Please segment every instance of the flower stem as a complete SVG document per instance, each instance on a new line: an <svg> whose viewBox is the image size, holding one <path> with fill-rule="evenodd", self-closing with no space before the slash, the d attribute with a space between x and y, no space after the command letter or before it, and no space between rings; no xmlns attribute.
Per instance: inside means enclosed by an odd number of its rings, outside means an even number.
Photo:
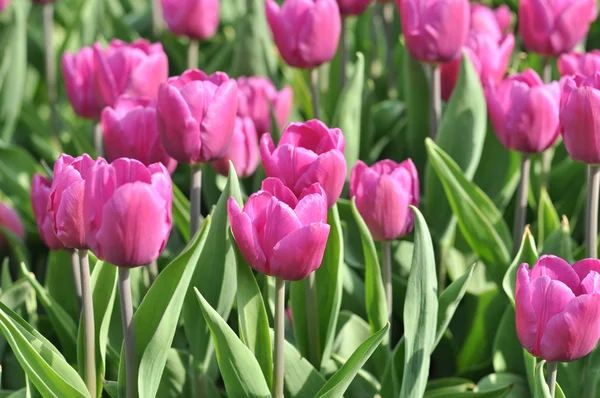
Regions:
<svg viewBox="0 0 600 398"><path fill-rule="evenodd" d="M94 132L94 146L96 153L96 155L100 157L104 156L103 137L103 133L102 126L100 122L99 122L95 125Z"/></svg>
<svg viewBox="0 0 600 398"><path fill-rule="evenodd" d="M557 373L557 362L548 362L546 366L547 368L547 382L550 392L550 397L554 398L555 394L555 390Z"/></svg>
<svg viewBox="0 0 600 398"><path fill-rule="evenodd" d="M158 268L157 261L155 260L148 265L148 270L150 282L150 286L153 284L156 279L158 275Z"/></svg>
<svg viewBox="0 0 600 398"><path fill-rule="evenodd" d="M529 182L530 166L530 157L526 154L522 154L521 163L521 175L516 204L515 214L513 228L513 253L516 254L519 250L525 225L527 209L527 199Z"/></svg>
<svg viewBox="0 0 600 398"><path fill-rule="evenodd" d="M383 281L385 289L387 305L388 316L388 320L391 326L392 312L392 275L391 252L391 245L389 241L385 241L381 243L382 248L383 262Z"/></svg>
<svg viewBox="0 0 600 398"><path fill-rule="evenodd" d="M545 188L548 186L549 175L553 157L554 153L554 148L550 147L542 153L542 184ZM544 57L542 61L543 65L542 69L543 79L544 83L550 83L552 80L552 64L550 58Z"/></svg>
<svg viewBox="0 0 600 398"><path fill-rule="evenodd" d="M95 345L95 335L94 316L92 298L92 292L90 278L90 271L89 267L88 250L78 250L80 269L82 300L83 325L84 329L84 372L86 384L92 398L95 398L97 389L96 376Z"/></svg>
<svg viewBox="0 0 600 398"><path fill-rule="evenodd" d="M162 10L160 0L152 0L152 23L153 33L156 38L160 33L162 29Z"/></svg>
<svg viewBox="0 0 600 398"><path fill-rule="evenodd" d="M384 30L384 36L386 48L386 71L388 82L388 93L395 95L395 71L393 59L393 54L394 46L392 34L392 28L394 8L394 3L378 4L376 6L381 18Z"/></svg>
<svg viewBox="0 0 600 398"><path fill-rule="evenodd" d="M342 16L341 32L340 41L341 69L340 82L341 80L340 88L342 91L345 86L346 82L346 78L348 58L348 39L346 29L347 31L347 18Z"/></svg>
<svg viewBox="0 0 600 398"><path fill-rule="evenodd" d="M44 36L45 64L46 78L48 93L48 99L50 111L50 131L52 140L57 149L60 147L58 137L58 123L56 106L57 100L56 75L56 66L55 53L53 45L53 3L50 2L43 5L43 24Z"/></svg>
<svg viewBox="0 0 600 398"><path fill-rule="evenodd" d="M126 398L133 398L137 397L137 364L135 338L135 331L133 319L133 310L131 288L130 273L129 268L123 267L118 267L118 278L120 297L122 323L123 327L125 357L126 379Z"/></svg>
<svg viewBox="0 0 600 398"><path fill-rule="evenodd" d="M442 110L441 95L441 74L439 65L431 63L430 68L431 73L430 86L430 138L435 139L441 117Z"/></svg>
<svg viewBox="0 0 600 398"><path fill-rule="evenodd" d="M82 294L81 275L79 259L79 256L76 250L71 250L71 259L72 273L74 285L75 292L78 303L78 309L81 310L82 306Z"/></svg>
<svg viewBox="0 0 600 398"><path fill-rule="evenodd" d="M199 47L199 41L195 39L190 39L189 45L188 48L188 56L187 60L188 64L188 69L195 69L198 67Z"/></svg>
<svg viewBox="0 0 600 398"><path fill-rule="evenodd" d="M313 272L307 276L305 288L306 302L307 325L308 331L309 355L309 360L315 367L320 368L320 364L318 362L318 322L317 324L318 316L317 298L316 289L315 272Z"/></svg>
<svg viewBox="0 0 600 398"><path fill-rule="evenodd" d="M598 214L598 206L600 182L600 166L588 165L588 174L586 214L586 237L587 257L592 258L597 258Z"/></svg>
<svg viewBox="0 0 600 398"><path fill-rule="evenodd" d="M200 226L201 208L201 193L202 171L200 164L191 165L190 199L190 240L194 235Z"/></svg>
<svg viewBox="0 0 600 398"><path fill-rule="evenodd" d="M277 277L276 282L276 300L275 307L274 330L274 347L273 370L273 396L276 398L283 398L284 364L284 345L285 323L285 281Z"/></svg>
<svg viewBox="0 0 600 398"><path fill-rule="evenodd" d="M319 82L319 77L318 68L313 68L310 72L310 86L311 96L313 108L313 119L320 119L319 102L319 90L318 86Z"/></svg>

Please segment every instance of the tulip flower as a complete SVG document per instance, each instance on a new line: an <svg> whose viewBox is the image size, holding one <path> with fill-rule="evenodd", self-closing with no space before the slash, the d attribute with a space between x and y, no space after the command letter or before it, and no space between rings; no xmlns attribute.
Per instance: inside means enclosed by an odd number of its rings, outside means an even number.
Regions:
<svg viewBox="0 0 600 398"><path fill-rule="evenodd" d="M229 171L229 160L233 163L238 176L243 178L252 175L258 166L259 158L258 138L254 124L250 118L236 118L234 131L229 149L223 157L213 162L213 166L218 173L227 176Z"/></svg>
<svg viewBox="0 0 600 398"><path fill-rule="evenodd" d="M298 196L307 188L318 181L327 194L328 207L332 207L340 196L346 176L346 162L343 155L345 140L341 130L336 128L330 129L322 122L318 120L311 120L305 123L292 123L284 131L276 149L270 134L264 134L260 143L260 154L267 177L275 177L279 179Z"/></svg>
<svg viewBox="0 0 600 398"><path fill-rule="evenodd" d="M10 4L11 0L0 0L0 12L3 12Z"/></svg>
<svg viewBox="0 0 600 398"><path fill-rule="evenodd" d="M563 259L548 254L539 258L531 271L526 263L521 264L517 274L516 289L516 326L518 338L523 346L533 355L549 362L559 361L564 362L573 361L590 353L600 338L600 261L595 259L587 259L576 262L572 267Z"/></svg>
<svg viewBox="0 0 600 398"><path fill-rule="evenodd" d="M118 158L125 157L136 159L147 166L160 161L172 174L178 163L166 153L157 131L157 121L155 103L143 98L120 97L114 108L108 107L103 110L101 117L102 130L104 135L105 150L108 161L112 161Z"/></svg>
<svg viewBox="0 0 600 398"><path fill-rule="evenodd" d="M563 53L572 51L576 44L586 37L591 23L597 18L597 11L596 0L578 0L558 1L536 0L521 0L519 6L519 32L527 49L545 56L557 56Z"/></svg>
<svg viewBox="0 0 600 398"><path fill-rule="evenodd" d="M213 36L216 32L219 25L219 0L161 0L162 11L164 19L169 30L176 35L185 36L196 39L207 39Z"/></svg>
<svg viewBox="0 0 600 398"><path fill-rule="evenodd" d="M95 81L96 67L92 48L88 47L84 47L75 54L69 52L65 52L62 58L62 69L66 92L71 105L77 115L87 119L98 119L105 104L102 98Z"/></svg>
<svg viewBox="0 0 600 398"><path fill-rule="evenodd" d="M52 223L47 210L48 208L48 203L51 190L51 184L48 179L38 174L35 174L32 181L31 194L31 199L33 211L39 233L44 243L51 249L56 250L63 249L64 245L62 243L57 237L52 226Z"/></svg>
<svg viewBox="0 0 600 398"><path fill-rule="evenodd" d="M281 8L275 0L266 0L266 16L272 32L275 43L283 59L288 65L298 68L314 68L331 60L336 52L341 31L341 19L339 9L336 0L285 0Z"/></svg>
<svg viewBox="0 0 600 398"><path fill-rule="evenodd" d="M492 9L480 3L471 3L470 31L475 31L488 33L497 41L501 39L507 32L512 22L512 14L509 7L505 5L503 5L495 9Z"/></svg>
<svg viewBox="0 0 600 398"><path fill-rule="evenodd" d="M338 5L340 13L343 17L352 16L356 16L362 14L369 6L372 2L372 0L337 0Z"/></svg>
<svg viewBox="0 0 600 398"><path fill-rule="evenodd" d="M290 113L293 100L293 91L289 86L285 86L282 90L278 92L272 82L267 77L242 77L237 79L238 87L238 115L242 117L248 117L252 119L256 128L257 133L260 135L271 131L271 108L280 129L286 124Z"/></svg>
<svg viewBox="0 0 600 398"><path fill-rule="evenodd" d="M13 234L22 240L25 236L24 228L18 215L13 209L6 204L0 201L0 226ZM0 231L0 248L5 248L9 246L9 241L2 231Z"/></svg>
<svg viewBox="0 0 600 398"><path fill-rule="evenodd" d="M593 76L598 71L600 71L600 51L594 50L587 53L574 53L576 52L561 55L558 60L557 65L561 76L569 76L577 74L585 76Z"/></svg>
<svg viewBox="0 0 600 398"><path fill-rule="evenodd" d="M120 158L110 164L100 163L90 171L85 187L85 203L83 211L86 231L90 247L97 257L118 266L130 268L148 264L156 260L164 249L172 227L172 188L170 174L161 162L146 166L134 159Z"/></svg>
<svg viewBox="0 0 600 398"><path fill-rule="evenodd" d="M242 254L251 267L260 272L285 280L293 281L302 279L320 267L330 228L327 222L327 199L324 189L317 183L308 186L297 199L294 193L278 178L268 178L263 181L261 190L251 195L241 211L234 198L230 198L228 202L229 219L234 237Z"/></svg>

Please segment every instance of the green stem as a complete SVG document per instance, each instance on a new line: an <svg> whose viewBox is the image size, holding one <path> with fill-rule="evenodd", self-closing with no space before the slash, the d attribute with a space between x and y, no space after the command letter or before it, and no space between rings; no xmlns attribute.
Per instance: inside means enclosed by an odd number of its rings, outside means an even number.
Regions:
<svg viewBox="0 0 600 398"><path fill-rule="evenodd" d="M44 40L45 60L46 80L48 91L48 99L50 110L50 131L52 140L57 149L60 148L58 137L58 122L56 106L57 101L56 66L55 53L53 43L53 13L54 11L52 2L43 5L43 20Z"/></svg>
<svg viewBox="0 0 600 398"><path fill-rule="evenodd" d="M95 332L93 307L88 254L88 250L78 250L80 268L80 272L82 295L82 307L84 335L84 372L86 385L92 398L95 398L97 389L96 376L95 345Z"/></svg>
<svg viewBox="0 0 600 398"><path fill-rule="evenodd" d="M190 239L192 239L196 232L199 228L200 224L201 210L201 193L202 171L200 164L191 165L190 199Z"/></svg>
<svg viewBox="0 0 600 398"><path fill-rule="evenodd" d="M187 60L188 64L188 69L196 69L198 68L199 46L199 41L195 39L190 39L189 45L188 48L188 56Z"/></svg>
<svg viewBox="0 0 600 398"><path fill-rule="evenodd" d="M101 123L99 122L95 124L94 133L94 146L96 153L96 155L100 157L104 156L103 136L103 132Z"/></svg>
<svg viewBox="0 0 600 398"><path fill-rule="evenodd" d="M75 292L78 303L78 309L81 310L82 306L82 298L81 275L79 259L79 256L76 250L71 250L71 261L72 273L74 285Z"/></svg>
<svg viewBox="0 0 600 398"><path fill-rule="evenodd" d="M587 226L586 242L587 246L587 257L592 258L598 258L597 247L598 223L598 207L600 178L600 166L592 165L588 165L587 208L586 210Z"/></svg>
<svg viewBox="0 0 600 398"><path fill-rule="evenodd" d="M284 378L284 358L285 314L285 281L277 277L276 282L276 299L275 308L274 331L273 378L273 396L276 398L283 398Z"/></svg>
<svg viewBox="0 0 600 398"><path fill-rule="evenodd" d="M554 398L555 394L555 390L557 373L557 362L548 362L546 366L547 366L547 382L550 392L550 394L551 398Z"/></svg>
<svg viewBox="0 0 600 398"><path fill-rule="evenodd" d="M319 86L318 88L319 80L319 75L318 68L313 68L310 72L310 86L311 96L313 108L313 119L320 119L319 98Z"/></svg>
<svg viewBox="0 0 600 398"><path fill-rule="evenodd" d="M519 250L525 225L527 210L527 199L529 182L530 166L530 157L526 154L522 154L521 165L521 175L516 204L515 214L513 228L513 253L516 254Z"/></svg>
<svg viewBox="0 0 600 398"><path fill-rule="evenodd" d="M341 80L340 89L344 88L346 84L346 78L348 58L348 39L346 30L347 30L347 17L342 17L341 31L340 42L341 68L341 72L340 79Z"/></svg>
<svg viewBox="0 0 600 398"><path fill-rule="evenodd" d="M378 4L376 5L381 18L384 30L384 36L386 48L386 72L388 80L388 91L392 96L396 96L395 83L395 71L393 59L394 41L392 33L392 28L394 9L394 3Z"/></svg>
<svg viewBox="0 0 600 398"><path fill-rule="evenodd" d="M383 262L383 281L385 289L387 306L388 320L391 326L392 314L392 274L391 251L391 245L389 241L385 241L381 243L382 248Z"/></svg>
<svg viewBox="0 0 600 398"><path fill-rule="evenodd" d="M135 330L133 318L133 310L130 274L129 268L123 267L118 267L118 280L120 296L121 314L123 328L124 342L126 377L126 398L136 398L138 394L137 389L137 360L135 338Z"/></svg>
<svg viewBox="0 0 600 398"><path fill-rule="evenodd" d="M307 324L308 332L309 354L309 360L316 368L320 368L320 364L318 362L319 351L318 342L318 313L317 298L315 278L315 272L311 272L306 279L305 291L306 297L306 304Z"/></svg>
<svg viewBox="0 0 600 398"><path fill-rule="evenodd" d="M430 96L430 138L435 139L441 117L442 110L441 93L441 73L439 65L431 63L430 68L431 73L429 90Z"/></svg>
<svg viewBox="0 0 600 398"><path fill-rule="evenodd" d="M148 267L149 278L150 286L153 284L157 277L159 272L158 273L158 268L157 261L155 260L149 264Z"/></svg>
<svg viewBox="0 0 600 398"><path fill-rule="evenodd" d="M162 29L162 10L160 0L152 0L152 23L153 33L155 37L158 37Z"/></svg>

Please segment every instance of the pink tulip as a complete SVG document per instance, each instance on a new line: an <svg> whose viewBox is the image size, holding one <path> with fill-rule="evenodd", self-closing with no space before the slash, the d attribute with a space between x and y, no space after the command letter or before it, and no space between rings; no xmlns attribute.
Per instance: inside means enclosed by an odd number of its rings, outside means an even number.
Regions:
<svg viewBox="0 0 600 398"><path fill-rule="evenodd" d="M105 152L108 160L112 161L118 158L125 157L136 159L147 166L160 161L172 174L178 163L166 153L157 131L157 123L155 103L143 98L120 97L114 108L108 107L103 110L101 120L104 137Z"/></svg>
<svg viewBox="0 0 600 398"><path fill-rule="evenodd" d="M597 18L597 11L596 0L521 0L519 7L519 32L527 49L545 56L557 56L563 53L571 51L587 35L591 23Z"/></svg>
<svg viewBox="0 0 600 398"><path fill-rule="evenodd" d="M48 179L36 173L33 178L31 190L31 199L33 211L39 233L44 243L51 249L55 250L64 249L64 245L62 243L57 237L52 226L52 223L48 213L48 203L51 190L51 184Z"/></svg>
<svg viewBox="0 0 600 398"><path fill-rule="evenodd" d="M71 105L78 116L88 119L99 119L102 110L105 105L95 81L96 69L92 47L84 47L75 54L65 52L62 58L62 70L66 92Z"/></svg>
<svg viewBox="0 0 600 398"><path fill-rule="evenodd" d="M259 135L263 134L271 131L271 108L280 129L286 124L290 113L293 99L293 91L289 86L285 86L282 90L278 92L272 82L267 77L242 77L237 79L239 96L238 107L238 115L244 117L248 117L252 119Z"/></svg>
<svg viewBox="0 0 600 398"><path fill-rule="evenodd" d="M261 190L251 195L242 211L233 197L228 200L229 217L233 234L242 255L252 268L260 272L286 280L301 280L319 267L322 260L330 228L327 222L327 200L325 192L317 182L305 189L299 199L277 178L268 178L263 181Z"/></svg>
<svg viewBox="0 0 600 398"><path fill-rule="evenodd" d="M176 35L189 37L202 40L210 38L216 33L219 25L219 0L161 0L162 10L164 19L169 30Z"/></svg>
<svg viewBox="0 0 600 398"><path fill-rule="evenodd" d="M74 158L63 153L54 165L54 176L49 197L47 211L55 234L66 248L75 249L88 249L83 214L85 180L89 178L90 171L97 164L106 164L106 160L99 158L96 162L87 154Z"/></svg>
<svg viewBox="0 0 600 398"><path fill-rule="evenodd" d="M172 227L172 188L170 174L160 162L147 167L137 160L121 158L110 164L99 164L91 170L85 189L84 219L90 247L97 257L118 266L131 267L146 265L157 259L165 247Z"/></svg>
<svg viewBox="0 0 600 398"><path fill-rule="evenodd" d="M0 0L0 12L3 12L10 4L11 0Z"/></svg>
<svg viewBox="0 0 600 398"><path fill-rule="evenodd" d="M219 72L209 76L199 70L188 70L179 77L170 78L168 82L161 84L158 95L157 104L158 133L168 154L179 162L191 164L202 163L218 159L225 154L230 143L234 127L238 101L238 93L237 84L234 79L229 79L225 73Z"/></svg>
<svg viewBox="0 0 600 398"><path fill-rule="evenodd" d="M516 290L516 329L521 344L533 355L544 359L549 362L559 361L564 362L573 361L590 353L600 338L600 261L595 259L587 259L576 262L572 267L563 259L549 255L543 255L530 271L527 263L522 263L517 273Z"/></svg>
<svg viewBox="0 0 600 398"><path fill-rule="evenodd" d="M252 175L258 166L259 158L258 138L254 124L251 119L236 117L234 130L230 146L225 155L212 163L216 171L221 174L227 176L229 171L229 160L233 163L238 176L243 178Z"/></svg>
<svg viewBox="0 0 600 398"><path fill-rule="evenodd" d="M356 16L362 14L369 6L372 2L372 0L337 0L337 2L339 7L340 13L343 17L352 16Z"/></svg>
<svg viewBox="0 0 600 398"><path fill-rule="evenodd" d="M585 76L593 76L598 71L600 71L600 51L594 50L587 53L574 53L576 52L561 55L558 59L557 65L561 76L568 76L578 74Z"/></svg>
<svg viewBox="0 0 600 398"><path fill-rule="evenodd" d="M275 0L266 0L266 16L272 32L275 43L279 50L281 56L288 65L298 68L313 68L329 61L333 58L336 52L341 30L341 19L339 9L336 0L285 0L281 9Z"/></svg>
<svg viewBox="0 0 600 398"><path fill-rule="evenodd" d="M533 69L528 69L522 73L509 76L498 87L488 86L487 95L487 101L490 117L497 137L506 148L525 153L540 153L554 144L559 134L559 109L560 87L558 81L545 85Z"/></svg>
<svg viewBox="0 0 600 398"><path fill-rule="evenodd" d="M364 162L359 160L352 171L350 182L350 196L356 200L357 209L363 218L375 240L382 241L389 241L405 235L411 232L413 227L414 216L408 205L418 206L420 198L418 174L415 166L410 159L398 164L391 160L380 160L369 168Z"/></svg>
<svg viewBox="0 0 600 398"><path fill-rule="evenodd" d="M512 14L508 6L503 5L495 9L492 9L480 3L471 3L470 11L471 9L470 30L490 34L496 41L500 41L507 32L512 22Z"/></svg>
<svg viewBox="0 0 600 398"><path fill-rule="evenodd" d="M396 0L400 13L402 29L405 39L407 48L412 57L422 62L438 63L451 61L460 55L460 51L466 40L470 24L470 10L468 0Z"/></svg>
<svg viewBox="0 0 600 398"><path fill-rule="evenodd" d="M13 234L17 237L23 240L25 236L24 228L18 215L13 209L4 203L0 201L0 226ZM0 233L0 248L5 248L9 247L10 243L8 239L1 230Z"/></svg>
<svg viewBox="0 0 600 398"><path fill-rule="evenodd" d="M275 177L279 179L299 197L305 189L318 181L327 194L328 207L332 207L340 196L346 176L346 162L343 155L345 140L341 130L337 128L330 129L322 122L318 120L311 120L305 123L292 123L284 131L276 149L270 134L264 134L260 142L260 154L267 177Z"/></svg>

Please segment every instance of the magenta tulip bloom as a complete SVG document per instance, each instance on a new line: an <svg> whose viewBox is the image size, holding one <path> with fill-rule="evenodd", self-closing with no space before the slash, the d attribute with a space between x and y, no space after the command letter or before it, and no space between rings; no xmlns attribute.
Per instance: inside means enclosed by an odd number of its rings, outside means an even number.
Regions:
<svg viewBox="0 0 600 398"><path fill-rule="evenodd" d="M506 148L524 153L540 153L554 144L559 134L559 115L560 87L558 81L545 85L533 69L528 69L522 73L509 76L499 86L495 87L490 85L487 90L487 101L490 117L497 137Z"/></svg>
<svg viewBox="0 0 600 398"><path fill-rule="evenodd" d="M96 67L94 61L94 56L92 48L88 47L84 47L75 54L65 52L62 58L62 69L66 92L70 103L76 114L87 119L99 119L102 110L105 105L96 83Z"/></svg>
<svg viewBox="0 0 600 398"><path fill-rule="evenodd" d="M24 229L20 219L17 213L10 207L4 203L0 201L0 226L1 226L22 240L24 239L25 235ZM2 231L0 231L0 248L5 248L9 247L10 242L9 241Z"/></svg>
<svg viewBox="0 0 600 398"><path fill-rule="evenodd" d="M217 31L219 24L219 0L161 0L162 10L164 19L169 30L176 35L199 39L203 40L212 37Z"/></svg>
<svg viewBox="0 0 600 398"><path fill-rule="evenodd" d="M331 60L336 52L341 30L341 19L339 9L336 0L285 0L281 9L275 0L266 0L266 16L272 32L275 43L279 50L281 56L288 65L298 68L313 68Z"/></svg>
<svg viewBox="0 0 600 398"><path fill-rule="evenodd" d="M495 40L499 41L507 32L512 22L512 14L508 6L503 5L495 9L492 9L480 3L472 3L470 8L471 12L470 27L471 31L481 32L490 34Z"/></svg>
<svg viewBox="0 0 600 398"><path fill-rule="evenodd" d="M600 51L594 50L587 53L574 53L576 52L561 55L558 59L557 65L561 76L569 76L577 74L585 76L593 76L596 72L600 71Z"/></svg>
<svg viewBox="0 0 600 398"><path fill-rule="evenodd" d="M591 24L597 17L597 11L596 0L558 0L554 1L542 0L520 0L519 9L519 32L527 49L545 56L557 56L563 53L570 52L587 34Z"/></svg>
<svg viewBox="0 0 600 398"><path fill-rule="evenodd" d="M600 338L600 261L595 259L587 259L576 262L572 267L563 259L549 255L543 255L530 271L527 263L522 263L517 273L516 290L516 326L518 337L522 345L533 355L549 362L559 361L564 362L573 361L590 353Z"/></svg>
<svg viewBox="0 0 600 398"><path fill-rule="evenodd" d="M170 174L161 162L146 166L134 159L119 158L110 164L99 164L92 169L85 186L85 200L84 211L85 225L90 247L97 257L118 266L130 268L149 264L157 259L164 249L172 227L172 188Z"/></svg>
<svg viewBox="0 0 600 398"><path fill-rule="evenodd" d="M3 12L10 4L11 0L0 0L0 12Z"/></svg>
<svg viewBox="0 0 600 398"><path fill-rule="evenodd" d="M117 158L126 157L138 160L147 166L154 163L161 162L172 174L178 163L166 153L157 131L157 121L155 104L146 99L138 98L120 97L114 108L108 107L103 110L101 118L105 149L107 159L111 162Z"/></svg>
<svg viewBox="0 0 600 398"><path fill-rule="evenodd" d="M218 159L224 155L230 143L234 127L238 104L238 93L237 84L234 79L229 79L225 73L219 72L209 76L199 70L188 70L179 77L170 78L168 82L161 84L158 95L157 104L158 131L164 147L169 155L180 162L190 164L203 163Z"/></svg>
<svg viewBox="0 0 600 398"><path fill-rule="evenodd" d="M337 2L339 7L340 13L343 17L352 16L356 16L362 14L369 6L372 2L372 0L337 0Z"/></svg>
<svg viewBox="0 0 600 398"><path fill-rule="evenodd" d="M327 200L325 192L317 182L305 189L299 199L277 178L268 178L263 181L261 190L251 195L242 211L233 197L228 200L228 211L233 235L242 254L251 267L258 271L281 279L294 281L303 279L320 266L324 252L330 228L327 222Z"/></svg>
<svg viewBox="0 0 600 398"><path fill-rule="evenodd" d="M236 120L232 139L229 147L225 155L212 163L216 171L221 174L227 176L229 171L229 162L230 160L233 164L238 176L243 178L252 175L258 166L259 158L258 138L254 124L251 119L238 117Z"/></svg>
<svg viewBox="0 0 600 398"><path fill-rule="evenodd" d="M340 128L329 129L323 122L317 120L311 120L305 123L292 123L284 131L276 149L270 134L264 134L260 142L260 154L267 177L275 177L279 179L298 196L302 195L302 191L318 181L327 194L328 207L332 207L340 196L346 176L346 163L343 153L345 145L345 140Z"/></svg>
<svg viewBox="0 0 600 398"><path fill-rule="evenodd" d="M468 0L396 0L400 13L402 29L406 42L406 46L410 54L416 59L422 62L438 63L451 61L460 55L460 51L466 40L470 25L470 9Z"/></svg>
<svg viewBox="0 0 600 398"><path fill-rule="evenodd" d="M244 117L248 117L252 119L259 135L266 133L271 131L271 109L280 128L284 127L288 120L293 100L293 91L289 86L285 86L279 93L272 82L267 77L242 77L237 79L239 96L238 107L238 115Z"/></svg>
<svg viewBox="0 0 600 398"><path fill-rule="evenodd" d="M64 249L64 245L62 243L57 237L52 226L52 223L48 213L48 203L51 190L51 184L48 179L38 174L35 174L32 181L31 194L31 199L33 211L40 236L45 244L51 249L55 250Z"/></svg>
<svg viewBox="0 0 600 398"><path fill-rule="evenodd" d="M359 160L352 171L350 182L350 197L355 199L357 208L368 227L374 239L380 241L389 241L405 235L411 232L413 228L414 215L408 206L418 206L420 198L418 173L411 159L406 160L399 164L387 159L379 161L369 168L364 162Z"/></svg>

